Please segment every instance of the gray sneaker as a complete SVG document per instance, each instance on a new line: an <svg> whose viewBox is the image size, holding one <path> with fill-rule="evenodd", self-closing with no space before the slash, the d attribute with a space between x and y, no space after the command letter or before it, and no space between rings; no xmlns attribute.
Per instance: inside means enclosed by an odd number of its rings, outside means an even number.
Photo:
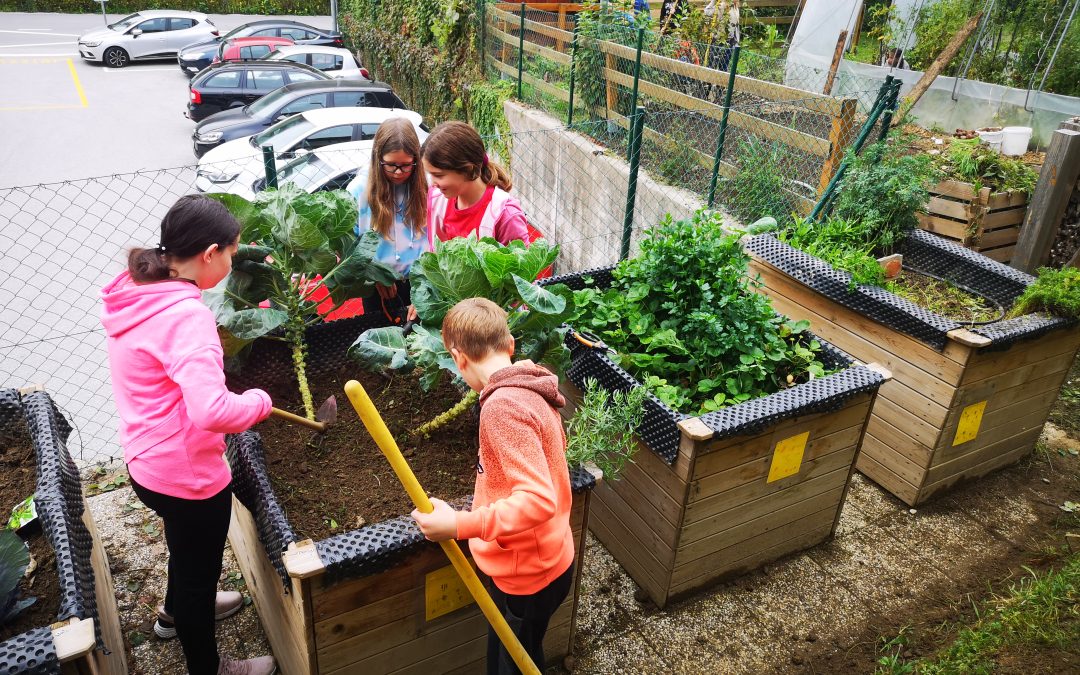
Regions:
<svg viewBox="0 0 1080 675"><path fill-rule="evenodd" d="M272 656L262 656L257 658L242 660L234 660L223 658L220 659L218 675L272 675L278 670Z"/></svg>
<svg viewBox="0 0 1080 675"><path fill-rule="evenodd" d="M243 606L243 597L241 593L233 591L218 591L215 600L215 620L222 620L237 613ZM163 606L159 605L157 609L158 616L154 626L154 632L160 639L171 639L177 636L173 617L165 611Z"/></svg>

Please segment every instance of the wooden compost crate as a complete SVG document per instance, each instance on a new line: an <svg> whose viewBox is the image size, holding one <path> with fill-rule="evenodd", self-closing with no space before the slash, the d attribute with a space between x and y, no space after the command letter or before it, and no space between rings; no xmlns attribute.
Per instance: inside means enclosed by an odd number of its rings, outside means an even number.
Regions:
<svg viewBox="0 0 1080 675"><path fill-rule="evenodd" d="M62 597L57 621L10 638L0 644L0 671L13 674L48 671L57 668L66 675L95 674L124 675L128 672L113 583L107 555L81 488L78 471L66 448L66 440L71 428L48 395L39 387L29 387L22 390L0 389L0 433L11 424L28 425L37 463L35 505L43 532L55 554Z"/></svg>
<svg viewBox="0 0 1080 675"><path fill-rule="evenodd" d="M318 541L300 540L294 535L271 488L259 436L252 432L229 437L227 455L232 468L235 499L229 539L282 673L293 675L321 673L470 673L484 670L488 624L438 545L427 541L407 514ZM544 642L548 663L560 662L572 649L577 601L585 544L583 535L588 515L590 495L598 476L582 469L572 469L571 482L574 490L571 518L576 550L574 586L553 617ZM320 325L308 331L309 377L342 366L348 345L365 329L385 324L385 319L361 317ZM289 354L272 344L251 358L263 372L292 374ZM257 385L258 376L231 377L229 385L239 389Z"/></svg>
<svg viewBox="0 0 1080 675"><path fill-rule="evenodd" d="M1002 263L1008 263L1012 257L1026 213L1028 198L1027 192L1015 191L992 193L988 187L976 190L973 184L946 179L930 189L931 197L927 205L927 213L919 214L920 227Z"/></svg>
<svg viewBox="0 0 1080 675"><path fill-rule="evenodd" d="M841 372L771 395L699 417L680 414L650 395L638 436L641 447L617 481L606 480L594 490L588 528L659 607L701 588L830 539L835 530L877 388L889 375L876 366L854 366L846 356L826 344L826 361ZM606 349L586 346L571 338L572 361L563 390L569 400L578 401L586 379L593 378L610 391L627 390L641 385L607 357ZM600 288L610 282L610 268L561 277L554 280L579 289L584 276L592 277Z"/></svg>
<svg viewBox="0 0 1080 675"><path fill-rule="evenodd" d="M794 318L811 320L816 332L856 358L878 362L890 370L894 378L880 389L856 468L909 505L915 506L959 482L973 479L1021 459L1032 450L1080 345L1080 333L1073 322L1035 314L968 328L916 306L880 288L850 285L849 276L764 234L746 241L754 271L760 274L776 309ZM910 235L903 247L905 266L964 284L1008 307L1034 278L918 229Z"/></svg>

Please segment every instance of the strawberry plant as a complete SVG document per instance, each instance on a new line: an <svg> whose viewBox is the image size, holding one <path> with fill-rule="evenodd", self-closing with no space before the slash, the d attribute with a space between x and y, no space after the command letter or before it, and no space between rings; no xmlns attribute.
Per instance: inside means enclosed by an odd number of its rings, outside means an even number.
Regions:
<svg viewBox="0 0 1080 675"><path fill-rule="evenodd" d="M808 321L791 321L775 313L767 297L754 291L760 283L747 277L748 258L739 244L739 234L725 232L720 213L700 210L691 220L674 221L669 215L656 227L646 231L637 257L622 261L612 272L613 282L607 289L588 288L574 293L578 312L572 323L597 335L618 353L613 359L672 409L704 413L759 397L825 374L825 368L818 356L820 344L807 335Z"/></svg>
<svg viewBox="0 0 1080 675"><path fill-rule="evenodd" d="M227 357L238 357L257 337L284 340L290 344L298 383L307 418L314 419L315 411L306 375L305 329L324 320L313 299L324 288L335 305L328 314L348 300L373 295L376 284L389 285L400 277L394 270L374 259L380 236L372 230L356 237L357 208L355 200L344 191L309 194L289 183L279 189L263 191L252 202L236 195L210 194L224 204L241 224L240 245L230 275L213 289L204 292L205 301L215 313Z"/></svg>

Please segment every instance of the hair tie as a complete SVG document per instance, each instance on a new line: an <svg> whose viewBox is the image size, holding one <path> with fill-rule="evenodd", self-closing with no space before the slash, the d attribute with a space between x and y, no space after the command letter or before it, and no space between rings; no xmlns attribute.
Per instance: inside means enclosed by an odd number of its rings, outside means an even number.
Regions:
<svg viewBox="0 0 1080 675"><path fill-rule="evenodd" d="M485 152L484 157L482 163L482 167L487 167L489 164L489 158L487 154Z"/></svg>
<svg viewBox="0 0 1080 675"><path fill-rule="evenodd" d="M163 255L166 251L166 247L160 243L158 243L155 249L156 251L159 255Z"/></svg>

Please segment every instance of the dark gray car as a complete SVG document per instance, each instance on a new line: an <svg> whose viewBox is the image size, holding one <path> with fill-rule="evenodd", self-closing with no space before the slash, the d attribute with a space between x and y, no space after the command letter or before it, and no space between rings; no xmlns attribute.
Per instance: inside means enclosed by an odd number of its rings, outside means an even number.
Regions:
<svg viewBox="0 0 1080 675"><path fill-rule="evenodd" d="M286 85L266 95L249 105L213 114L198 124L193 133L193 146L196 157L200 157L214 147L231 140L258 133L274 123L294 114L314 109L351 106L408 109L387 83L364 80L334 79L325 81L308 82Z"/></svg>

